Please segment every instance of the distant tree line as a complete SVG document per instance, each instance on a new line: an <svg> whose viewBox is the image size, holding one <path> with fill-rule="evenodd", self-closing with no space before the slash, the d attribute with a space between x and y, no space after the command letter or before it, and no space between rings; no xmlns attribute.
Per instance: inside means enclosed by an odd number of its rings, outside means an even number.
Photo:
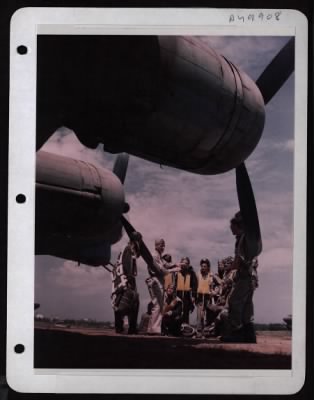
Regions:
<svg viewBox="0 0 314 400"><path fill-rule="evenodd" d="M35 320L38 321L51 324L60 324L65 325L69 327L74 326L101 328L113 328L113 321L98 321L94 319L73 319L67 318L65 319L44 317L42 316L39 318L35 316ZM271 323L267 324L255 323L254 326L257 331L287 331L287 325L280 323Z"/></svg>
<svg viewBox="0 0 314 400"><path fill-rule="evenodd" d="M286 324L276 323L265 324L255 323L254 325L256 330L259 331L276 331L287 330L287 326Z"/></svg>
<svg viewBox="0 0 314 400"><path fill-rule="evenodd" d="M101 328L106 327L110 327L114 324L110 321L98 321L94 319L75 319L67 318L63 319L55 317L42 317L38 318L38 316L35 316L35 320L39 322L47 323L52 324L60 324L68 326L74 326L95 327Z"/></svg>

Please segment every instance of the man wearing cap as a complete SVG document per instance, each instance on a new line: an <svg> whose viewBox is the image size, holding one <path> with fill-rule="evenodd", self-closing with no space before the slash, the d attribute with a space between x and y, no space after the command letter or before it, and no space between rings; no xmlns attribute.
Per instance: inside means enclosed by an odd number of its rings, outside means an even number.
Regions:
<svg viewBox="0 0 314 400"><path fill-rule="evenodd" d="M236 237L235 248L235 257L231 268L234 272L233 285L228 300L228 316L227 321L228 327L227 334L220 338L224 342L256 343L256 337L253 322L253 294L254 290L253 275L253 258L248 254L245 229L241 213L237 212L230 222L230 227L232 234Z"/></svg>
<svg viewBox="0 0 314 400"><path fill-rule="evenodd" d="M160 238L155 240L155 253L153 256L153 264L148 266L148 272L150 276L146 281L151 298L152 304L151 316L147 332L149 334L161 334L162 311L164 298L164 286L165 276L171 273L177 272L181 269L180 265L173 264L168 262L162 257L165 249L165 243L164 239Z"/></svg>
<svg viewBox="0 0 314 400"><path fill-rule="evenodd" d="M137 266L136 260L140 255L140 244L141 236L138 232L134 232L131 236L128 244L119 255L117 262L112 272L112 302L115 318L115 329L117 333L123 333L123 320L124 316L127 316L129 325L128 332L130 334L137 334L137 322L139 307L139 297L136 286Z"/></svg>
<svg viewBox="0 0 314 400"><path fill-rule="evenodd" d="M164 296L164 300L162 316L162 334L164 335L181 336L182 313L183 307L182 302L180 298L176 296L175 290L175 286L171 283L167 288Z"/></svg>

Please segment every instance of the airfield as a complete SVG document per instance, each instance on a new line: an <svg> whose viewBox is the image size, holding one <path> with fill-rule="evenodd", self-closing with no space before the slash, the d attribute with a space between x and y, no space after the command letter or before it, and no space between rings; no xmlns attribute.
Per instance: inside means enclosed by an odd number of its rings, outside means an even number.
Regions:
<svg viewBox="0 0 314 400"><path fill-rule="evenodd" d="M257 332L257 344L228 344L219 342L216 338L203 339L189 338L181 338L158 336L116 334L112 328L94 328L46 326L41 324L36 324L35 329L34 368L87 368L104 369L108 368L181 369L291 369L291 331L263 331Z"/></svg>

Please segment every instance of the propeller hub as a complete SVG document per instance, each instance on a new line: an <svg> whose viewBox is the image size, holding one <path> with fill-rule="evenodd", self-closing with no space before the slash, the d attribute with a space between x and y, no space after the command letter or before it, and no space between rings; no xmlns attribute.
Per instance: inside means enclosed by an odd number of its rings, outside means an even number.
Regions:
<svg viewBox="0 0 314 400"><path fill-rule="evenodd" d="M128 213L130 209L130 205L126 202L125 201L123 209L123 213Z"/></svg>

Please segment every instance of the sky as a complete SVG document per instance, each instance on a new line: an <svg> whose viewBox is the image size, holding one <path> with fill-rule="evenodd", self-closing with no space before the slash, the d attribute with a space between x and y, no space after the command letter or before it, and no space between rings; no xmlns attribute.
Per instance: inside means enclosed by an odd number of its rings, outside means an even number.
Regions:
<svg viewBox="0 0 314 400"><path fill-rule="evenodd" d="M229 220L238 209L235 181L235 171L213 176L203 176L159 165L131 156L125 184L126 199L131 208L129 215L130 222L143 234L146 243L153 252L155 237L163 237L166 242L166 252L172 254L173 261L179 261L182 256L189 256L194 267L198 272L200 258L210 258L213 272L217 271L217 261L234 253L234 239L229 228ZM279 323L292 309L293 181L294 119L294 73L280 90L266 106L266 122L262 137L257 147L247 160L246 164L254 190L260 221L263 244L263 251L259 258L259 286L254 295L255 323ZM35 275L35 302L42 304L38 312L46 316L64 318L88 318L105 321L113 321L113 313L110 300L111 290L111 276L103 267L91 267L50 256L36 256ZM200 38L207 44L243 70L255 81L273 58L288 41L287 37L221 37ZM112 169L115 156L104 152L101 144L94 150L84 147L71 130L62 127L56 131L44 145L43 150L90 162L100 167ZM140 314L146 310L149 298L145 280L148 276L145 263L140 259L138 263L138 287L140 295ZM116 261L117 254L128 242L125 234L121 241L112 247L112 262Z"/></svg>

